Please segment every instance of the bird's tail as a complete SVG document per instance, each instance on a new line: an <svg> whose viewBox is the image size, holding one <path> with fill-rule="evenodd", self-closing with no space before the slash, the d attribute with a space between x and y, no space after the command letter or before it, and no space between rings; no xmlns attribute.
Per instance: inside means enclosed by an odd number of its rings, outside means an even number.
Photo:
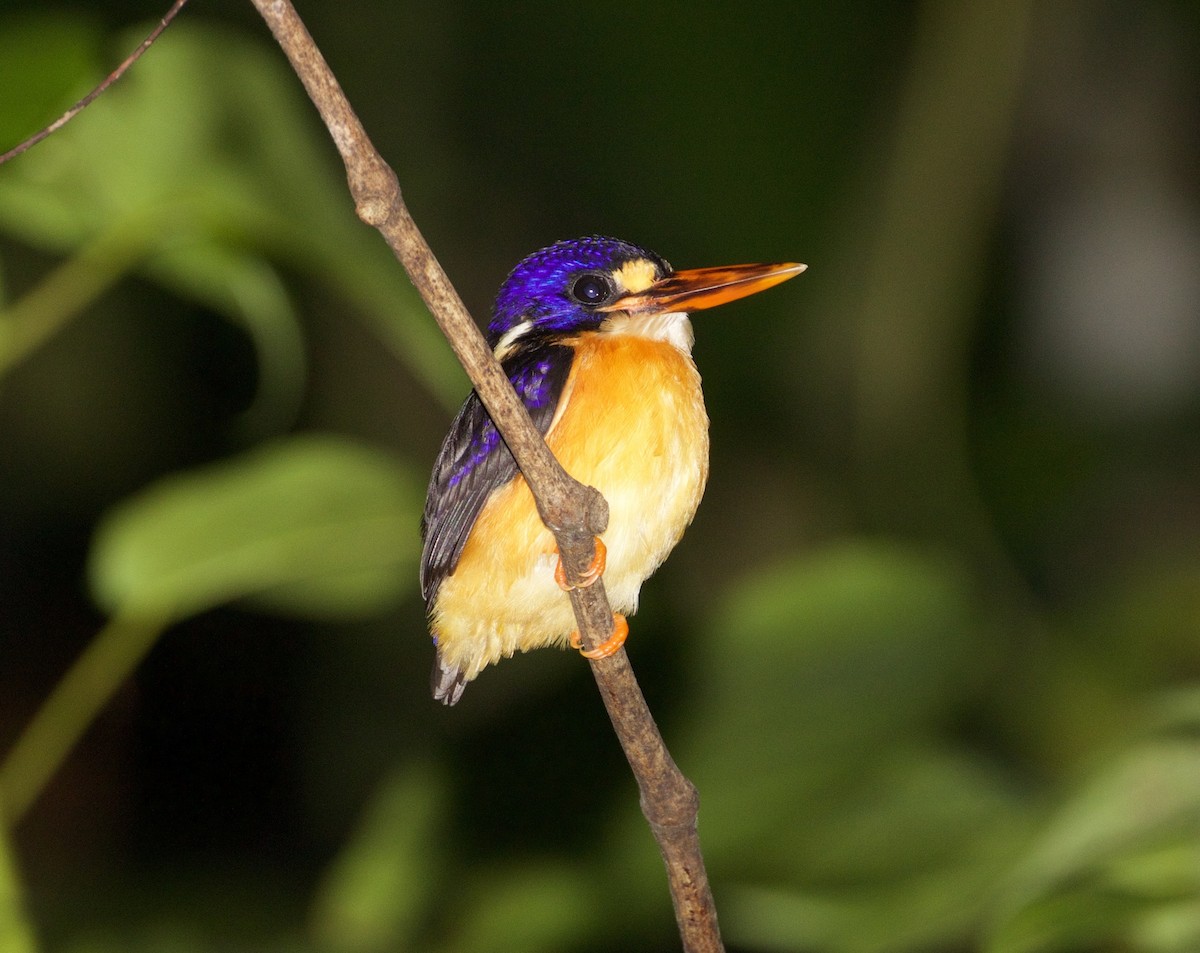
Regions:
<svg viewBox="0 0 1200 953"><path fill-rule="evenodd" d="M460 667L446 664L439 649L436 656L431 677L431 685L433 698L448 706L456 704L464 691L468 680Z"/></svg>

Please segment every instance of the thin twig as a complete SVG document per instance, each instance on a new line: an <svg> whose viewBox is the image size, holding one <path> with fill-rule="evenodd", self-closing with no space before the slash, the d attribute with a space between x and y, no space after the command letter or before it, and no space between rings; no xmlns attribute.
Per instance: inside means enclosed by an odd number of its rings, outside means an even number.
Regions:
<svg viewBox="0 0 1200 953"><path fill-rule="evenodd" d="M54 122L0 156L0 165L23 153L65 125L120 78L149 48L172 21L188 0L175 0L170 9L146 38L125 60L98 85Z"/></svg>
<svg viewBox="0 0 1200 953"><path fill-rule="evenodd" d="M252 0L289 59L330 132L346 167L349 185L360 219L379 230L407 271L446 336L516 460L538 504L543 519L555 535L569 581L578 581L593 557L594 538L607 527L607 505L598 491L574 481L555 460L406 208L394 173L375 149L333 75L289 0ZM696 831L698 800L695 789L674 764L650 713L623 649L591 664L600 692L640 789L642 807L666 863L671 892L685 952L714 953L723 949ZM614 618L601 581L589 587L576 589L570 594L584 645L592 648L609 636Z"/></svg>

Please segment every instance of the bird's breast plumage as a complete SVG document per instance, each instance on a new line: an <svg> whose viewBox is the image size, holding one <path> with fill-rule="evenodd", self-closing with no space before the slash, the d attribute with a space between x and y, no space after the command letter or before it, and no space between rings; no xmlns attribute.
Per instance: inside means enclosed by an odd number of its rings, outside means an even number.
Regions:
<svg viewBox="0 0 1200 953"><path fill-rule="evenodd" d="M600 491L609 503L610 522L603 536L608 552L605 586L615 610L627 613L636 611L640 587L669 554L695 515L708 475L708 423L697 370L690 356L691 335L686 316L679 314L650 333L587 331L560 343L574 349L573 362L545 439L569 474ZM431 624L444 665L458 668L469 681L485 666L511 653L565 641L576 626L569 599L554 583L555 541L541 521L525 481L519 476L492 492L471 529L454 572L443 580L431 607Z"/></svg>

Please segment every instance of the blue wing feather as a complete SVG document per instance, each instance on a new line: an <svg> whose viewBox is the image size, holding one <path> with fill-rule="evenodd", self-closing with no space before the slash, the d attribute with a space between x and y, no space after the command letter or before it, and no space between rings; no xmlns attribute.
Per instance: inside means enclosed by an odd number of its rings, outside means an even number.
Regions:
<svg viewBox="0 0 1200 953"><path fill-rule="evenodd" d="M489 496L516 476L517 464L476 393L472 391L456 416L439 452L430 482L422 524L423 547L420 574L421 588L428 610L432 608L439 587L444 578L454 572L470 532ZM526 345L503 362L503 368L529 412L536 428L544 436L549 429L571 369L574 351L569 345L547 343Z"/></svg>

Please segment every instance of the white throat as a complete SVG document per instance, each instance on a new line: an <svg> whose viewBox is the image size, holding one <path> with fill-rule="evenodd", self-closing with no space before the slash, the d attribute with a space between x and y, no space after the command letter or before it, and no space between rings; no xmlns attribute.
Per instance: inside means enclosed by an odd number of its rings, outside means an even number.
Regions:
<svg viewBox="0 0 1200 953"><path fill-rule="evenodd" d="M602 330L607 334L632 336L669 343L684 353L690 355L694 339L693 327L687 314L683 312L670 312L653 315L630 315L626 313L616 313L605 321Z"/></svg>

